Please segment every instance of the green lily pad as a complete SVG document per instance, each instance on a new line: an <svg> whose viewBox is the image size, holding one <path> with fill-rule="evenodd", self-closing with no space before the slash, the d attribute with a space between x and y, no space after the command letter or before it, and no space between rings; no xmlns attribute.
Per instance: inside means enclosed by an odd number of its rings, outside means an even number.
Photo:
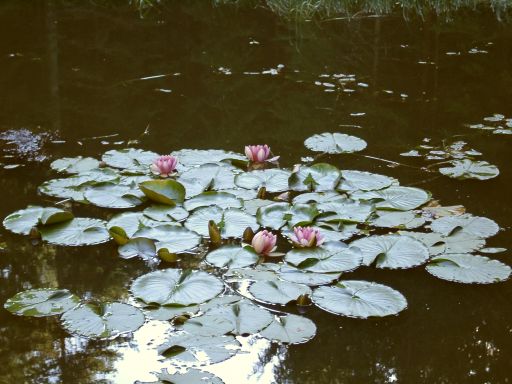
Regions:
<svg viewBox="0 0 512 384"><path fill-rule="evenodd" d="M234 182L235 173L240 171L236 168L226 164L204 164L196 168L192 168L182 173L178 180L180 182L186 187L187 193L187 199L208 190L219 190L235 188L236 186Z"/></svg>
<svg viewBox="0 0 512 384"><path fill-rule="evenodd" d="M227 305L214 307L205 313L205 315L229 321L232 326L232 334L239 335L253 334L260 331L269 325L272 321L273 317L269 311L246 300L240 300L242 301Z"/></svg>
<svg viewBox="0 0 512 384"><path fill-rule="evenodd" d="M438 219L432 222L431 227L433 231L448 236L458 230L478 238L487 238L493 236L498 233L499 227L493 220L483 217L473 216L469 214L465 214L458 216L451 216Z"/></svg>
<svg viewBox="0 0 512 384"><path fill-rule="evenodd" d="M285 257L285 261L301 269L311 272L323 273L338 272L344 272L353 270L360 266L362 262L362 256L360 251L356 248L348 247L342 243L327 243L321 247L305 248L295 248L288 252Z"/></svg>
<svg viewBox="0 0 512 384"><path fill-rule="evenodd" d="M438 169L440 173L449 177L459 179L469 179L486 180L497 177L499 174L499 170L496 166L484 161L475 161L468 159L461 160L457 160L451 161L451 167L443 167Z"/></svg>
<svg viewBox="0 0 512 384"><path fill-rule="evenodd" d="M386 228L390 228L411 229L420 227L425 224L425 220L422 216L411 211L379 211L376 217L371 220L370 223L372 226Z"/></svg>
<svg viewBox="0 0 512 384"><path fill-rule="evenodd" d="M326 222L334 222L363 223L366 221L375 208L373 204L366 202L361 202L350 199L346 199L342 200L339 200L335 202L329 202L317 203L316 208L323 213L318 219L319 221Z"/></svg>
<svg viewBox="0 0 512 384"><path fill-rule="evenodd" d="M216 336L221 336L230 333L233 329L233 325L229 320L214 314L206 313L200 316L194 317L186 321L182 326L178 326L177 329L182 330L190 334L197 336L209 337Z"/></svg>
<svg viewBox="0 0 512 384"><path fill-rule="evenodd" d="M270 325L261 332L261 336L270 340L288 344L299 344L306 343L314 337L316 333L316 326L313 321L304 317L291 314L288 314L284 316L277 316Z"/></svg>
<svg viewBox="0 0 512 384"><path fill-rule="evenodd" d="M73 217L72 213L67 211L51 207L29 206L25 209L16 211L6 217L3 222L5 228L10 231L17 234L28 235L33 227L40 225L47 225L54 224L71 220Z"/></svg>
<svg viewBox="0 0 512 384"><path fill-rule="evenodd" d="M175 221L181 221L187 218L189 214L187 210L180 206L158 205L151 205L143 211L144 215L148 217L153 220L164 222Z"/></svg>
<svg viewBox="0 0 512 384"><path fill-rule="evenodd" d="M467 254L452 254L448 255L444 255L433 258L427 266L426 269L429 273L444 280L452 281L462 283L471 283L488 284L503 281L508 279L511 273L512 269L499 261L490 259L486 257L482 256Z"/></svg>
<svg viewBox="0 0 512 384"><path fill-rule="evenodd" d="M275 203L261 208L257 211L256 218L261 226L278 230L287 225L291 227L299 225L303 226L311 223L319 213L314 205L302 204L291 205L287 203Z"/></svg>
<svg viewBox="0 0 512 384"><path fill-rule="evenodd" d="M366 148L367 144L365 141L357 137L339 133L323 133L321 134L316 134L306 139L304 143L307 148L313 151L335 154L346 153L351 153L360 151Z"/></svg>
<svg viewBox="0 0 512 384"><path fill-rule="evenodd" d="M106 228L106 223L102 220L90 218L75 218L66 222L42 227L39 229L42 239L52 244L67 246L74 246L93 245L106 242L111 238Z"/></svg>
<svg viewBox="0 0 512 384"><path fill-rule="evenodd" d="M143 309L146 313L146 317L156 320L167 321L179 316L186 315L192 316L196 314L199 310L199 306L197 305L184 306L178 305L157 305L153 304L144 307Z"/></svg>
<svg viewBox="0 0 512 384"><path fill-rule="evenodd" d="M85 199L98 207L123 209L136 207L138 205L142 204L144 198L140 191L131 188L127 186L120 185L113 183L103 183L87 188L84 193Z"/></svg>
<svg viewBox="0 0 512 384"><path fill-rule="evenodd" d="M104 153L102 159L109 167L139 171L148 171L150 166L155 159L160 156L156 153L139 149L129 148L116 150L110 150Z"/></svg>
<svg viewBox="0 0 512 384"><path fill-rule="evenodd" d="M162 222L153 220L147 217L141 212L124 212L114 216L107 224L107 227L109 230L114 227L119 227L123 229L128 237L132 238L135 233L142 228L160 226L165 224L174 225L180 225L177 223L170 222L166 223Z"/></svg>
<svg viewBox="0 0 512 384"><path fill-rule="evenodd" d="M285 264L281 264L277 272L280 279L291 282L295 283L302 284L309 286L316 286L329 284L335 281L340 277L340 273L319 273L311 272Z"/></svg>
<svg viewBox="0 0 512 384"><path fill-rule="evenodd" d="M204 192L194 197L189 200L185 201L184 208L189 211L195 210L197 208L211 206L215 206L219 207L223 209L232 208L242 208L242 201L234 195L228 193L222 192L208 191L210 192Z"/></svg>
<svg viewBox="0 0 512 384"><path fill-rule="evenodd" d="M341 177L341 173L335 166L324 163L319 163L308 167L306 166L302 166L296 171L292 173L289 179L289 186L291 190L298 191L311 191L322 192L335 190Z"/></svg>
<svg viewBox="0 0 512 384"><path fill-rule="evenodd" d="M69 333L91 338L113 338L125 333L133 332L139 328L144 324L145 320L144 314L137 308L128 304L114 302L112 303L103 303L98 305L92 304L83 304L64 313L61 318L62 325Z"/></svg>
<svg viewBox="0 0 512 384"><path fill-rule="evenodd" d="M156 258L156 249L155 244L152 240L145 238L136 238L131 240L127 243L119 247L118 250L119 255L123 258L128 259L136 257L139 257L145 260L150 260Z"/></svg>
<svg viewBox="0 0 512 384"><path fill-rule="evenodd" d="M58 172L64 172L70 174L76 174L99 168L100 162L94 158L78 156L74 158L64 158L58 159L54 161L50 164L50 167Z"/></svg>
<svg viewBox="0 0 512 384"><path fill-rule="evenodd" d="M398 234L412 237L420 241L428 247L431 256L442 254L469 253L480 249L485 246L485 240L469 235L463 232L457 232L449 236L444 236L438 233L425 233L417 232L399 231Z"/></svg>
<svg viewBox="0 0 512 384"><path fill-rule="evenodd" d="M256 263L260 259L257 253L249 247L243 247L232 245L226 245L209 253L206 258L207 262L219 268L242 268Z"/></svg>
<svg viewBox="0 0 512 384"><path fill-rule="evenodd" d="M367 191L384 189L397 182L396 180L390 177L378 174L354 170L341 170L342 178L338 186L338 190L347 191Z"/></svg>
<svg viewBox="0 0 512 384"><path fill-rule="evenodd" d="M407 307L407 302L404 296L399 292L387 286L372 282L352 280L353 281L341 281L337 284L333 286L323 286L315 289L312 296L312 300L318 307L332 313L344 316L358 318L381 317L398 314Z"/></svg>
<svg viewBox="0 0 512 384"><path fill-rule="evenodd" d="M249 291L254 298L265 303L285 305L292 301L296 300L300 295L311 295L311 290L308 286L285 281L256 281L249 286Z"/></svg>
<svg viewBox="0 0 512 384"><path fill-rule="evenodd" d="M194 369L192 368L183 373L177 373L171 374L164 368L161 372L156 374L158 381L149 383L143 383L137 382L137 384L170 384L168 383L177 384L203 384L207 383L212 384L224 384L224 382L218 377L209 372L202 371L198 369Z"/></svg>
<svg viewBox="0 0 512 384"><path fill-rule="evenodd" d="M151 200L157 203L173 206L177 203L183 203L185 196L185 187L180 183L171 179L164 180L155 180L145 181L139 184L141 191Z"/></svg>
<svg viewBox="0 0 512 384"><path fill-rule="evenodd" d="M228 270L223 276L224 280L228 282L241 282L247 280L257 281L262 280L279 280L278 276L273 268L269 268L269 263L263 263L250 268L233 268ZM278 264L270 264L273 266Z"/></svg>
<svg viewBox="0 0 512 384"><path fill-rule="evenodd" d="M308 193L304 193L297 196L293 199L293 203L296 204L319 203L332 203L343 202L347 200L346 196L341 194L337 192L310 192Z"/></svg>
<svg viewBox="0 0 512 384"><path fill-rule="evenodd" d="M258 229L259 226L254 217L238 209L231 208L224 210L215 206L200 208L193 212L185 222L185 227L206 237L209 237L208 228L208 222L212 220L219 226L222 238L233 237L241 237L247 227L251 227L254 231Z"/></svg>
<svg viewBox="0 0 512 384"><path fill-rule="evenodd" d="M178 151L174 151L172 154L178 158L180 163L181 164L189 168L209 163L216 163L228 160L234 160L245 161L247 160L245 156L241 154L233 152L222 150L213 149L209 150L183 149Z"/></svg>
<svg viewBox="0 0 512 384"><path fill-rule="evenodd" d="M140 228L133 236L135 238L145 238L157 241L156 248L158 250L166 248L170 253L179 253L192 250L200 244L201 240L201 236L194 232L180 226L174 225L160 225L160 226Z"/></svg>
<svg viewBox="0 0 512 384"><path fill-rule="evenodd" d="M396 186L392 186L382 190L362 192L363 191L357 191L351 194L351 198L358 200L373 201L378 209L386 209L406 211L416 209L430 200L430 194L423 190L418 188Z"/></svg>
<svg viewBox="0 0 512 384"><path fill-rule="evenodd" d="M271 200L257 199L251 199L253 200L244 201L244 210L248 213L255 216L259 208L265 207L269 205L274 204L275 202Z"/></svg>
<svg viewBox="0 0 512 384"><path fill-rule="evenodd" d="M260 189L261 187L265 187L267 192L273 193L286 191L289 189L288 182L291 172L286 170L276 169L269 169L265 170L257 170L237 175L234 182L240 187L248 189Z"/></svg>
<svg viewBox="0 0 512 384"><path fill-rule="evenodd" d="M220 336L208 337L192 335L185 332L172 334L165 343L158 347L159 354L171 359L177 363L210 364L218 363L228 359L237 353L240 348L240 343L232 336Z"/></svg>
<svg viewBox="0 0 512 384"><path fill-rule="evenodd" d="M131 290L134 296L142 300L147 303L188 305L202 303L209 300L218 295L224 290L224 284L217 278L205 272L175 269L167 269L151 272L139 277L132 283Z"/></svg>
<svg viewBox="0 0 512 384"><path fill-rule="evenodd" d="M351 246L359 248L363 256L363 264L369 265L375 262L377 268L387 268L394 269L411 268L423 264L430 256L428 248L423 243L408 236L392 235L386 235L382 236L371 236L357 240L351 243Z"/></svg>
<svg viewBox="0 0 512 384"><path fill-rule="evenodd" d="M73 308L79 304L80 299L65 289L32 289L20 292L7 300L4 304L4 308L8 311L16 315L23 316L41 317L61 314Z"/></svg>

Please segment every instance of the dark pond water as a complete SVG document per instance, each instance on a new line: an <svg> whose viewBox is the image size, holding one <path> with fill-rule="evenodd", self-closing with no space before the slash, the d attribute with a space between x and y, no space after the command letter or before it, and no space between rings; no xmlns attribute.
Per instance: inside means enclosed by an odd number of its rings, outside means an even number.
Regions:
<svg viewBox="0 0 512 384"><path fill-rule="evenodd" d="M360 154L421 166L423 161L399 156L429 138L433 144L457 135L502 171L498 178L487 181L457 181L409 167L388 167L388 163L354 154L328 159L337 166L386 174L399 178L403 185L417 185L428 190L445 205L464 204L471 213L492 218L504 229L488 244L512 249L510 138L467 128L465 124L482 122L483 118L497 112L512 118L512 27L485 10L454 14L452 21L404 19L399 16L290 24L266 10L224 6L213 9L208 2L173 2L162 11L142 17L128 6L108 7L71 3L2 1L0 5L0 161L8 169L0 169L0 217L31 203L43 204L50 200L37 194L37 185L50 177L49 160L64 156L88 155L97 157L107 149L124 147L129 140L140 140L137 146L164 153L181 148L221 148L240 152L245 144L267 142L288 167L308 153L302 141L315 133L338 131L358 136L368 141L368 148ZM307 344L288 347L250 339L243 346L248 353L209 368L229 383L508 383L512 381L511 281L488 286L460 285L435 279L420 268L405 271L359 270L346 276L380 282L398 289L408 298L409 308L398 316L377 320L357 320L334 316L313 308L307 314L318 326L318 335ZM90 341L64 333L55 319L18 318L0 310L0 383L125 383L152 379L150 372L161 368L147 344L159 327L142 329L133 336L109 341ZM113 245L69 249L31 244L29 239L0 230L0 302L27 288L59 286L83 296L125 301L131 280L150 270L142 261L120 259ZM509 251L491 256L511 264Z"/></svg>

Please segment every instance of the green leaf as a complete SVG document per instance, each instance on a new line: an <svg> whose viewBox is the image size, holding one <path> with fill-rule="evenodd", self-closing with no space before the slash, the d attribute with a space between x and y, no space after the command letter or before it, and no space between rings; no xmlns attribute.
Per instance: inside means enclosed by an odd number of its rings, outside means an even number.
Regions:
<svg viewBox="0 0 512 384"><path fill-rule="evenodd" d="M257 281L251 284L249 288L250 293L255 299L265 303L285 305L292 301L296 300L300 295L311 295L311 290L308 286L300 284L284 281L277 281Z"/></svg>
<svg viewBox="0 0 512 384"><path fill-rule="evenodd" d="M95 205L100 207L109 208L123 209L136 207L138 205L142 204L143 200L143 196L139 190L133 189L127 186L115 184L116 183L102 183L87 188L84 192L84 196L86 200Z"/></svg>
<svg viewBox="0 0 512 384"><path fill-rule="evenodd" d="M394 179L387 176L354 170L341 170L342 178L337 189L344 191L364 191L379 190L388 187L398 182Z"/></svg>
<svg viewBox="0 0 512 384"><path fill-rule="evenodd" d="M256 216L258 223L262 226L278 230L287 225L291 227L299 225L303 226L312 223L315 218L319 213L314 205L302 204L291 205L287 203L275 203L258 209Z"/></svg>
<svg viewBox="0 0 512 384"><path fill-rule="evenodd" d="M295 248L288 252L285 257L285 261L301 269L311 272L323 273L338 272L344 272L353 270L360 266L362 261L362 256L360 251L356 248L352 247L348 247L342 243L327 243L321 247L307 248Z"/></svg>
<svg viewBox="0 0 512 384"><path fill-rule="evenodd" d="M335 189L338 184L341 177L340 171L334 166L324 163L318 163L309 167L305 166L302 166L297 170L292 173L289 179L289 185L291 190L298 191L314 191L318 192L331 191L335 190Z"/></svg>
<svg viewBox="0 0 512 384"><path fill-rule="evenodd" d="M180 183L171 179L167 179L165 180L157 180L145 181L139 184L139 186L143 193L151 200L157 203L173 206L177 203L183 203L185 196L185 187Z"/></svg>
<svg viewBox="0 0 512 384"><path fill-rule="evenodd" d="M98 219L88 218L75 218L70 221L49 226L40 227L40 232L43 240L53 244L67 246L72 246L93 245L107 242L110 238L109 232L107 230L104 221Z"/></svg>
<svg viewBox="0 0 512 384"><path fill-rule="evenodd" d="M468 159L464 159L462 160L457 160L451 161L451 167L444 167L439 169L440 173L449 177L463 180L468 179L486 180L497 177L500 173L497 167L485 161L475 161Z"/></svg>
<svg viewBox="0 0 512 384"><path fill-rule="evenodd" d="M331 153L331 154L350 153L360 151L366 148L367 145L365 141L357 137L339 133L323 133L321 134L316 134L306 139L304 143L307 148L313 151Z"/></svg>
<svg viewBox="0 0 512 384"><path fill-rule="evenodd" d="M337 284L333 286L323 286L315 289L312 296L312 300L318 307L332 313L344 316L358 318L381 317L398 314L407 307L407 302L404 296L397 291L387 286L371 282L351 280L353 281L341 281Z"/></svg>
<svg viewBox="0 0 512 384"><path fill-rule="evenodd" d="M461 283L469 283L488 284L507 280L510 276L512 270L509 266L504 264L499 261L490 259L486 257L482 256L467 254L452 254L448 255L444 255L432 259L426 268L427 272L441 279Z"/></svg>
<svg viewBox="0 0 512 384"><path fill-rule="evenodd" d="M200 244L201 240L201 236L194 232L180 226L172 225L160 225L160 226L140 228L133 236L135 238L145 238L157 241L156 246L156 250L165 249L172 253L180 253L192 250Z"/></svg>
<svg viewBox="0 0 512 384"><path fill-rule="evenodd" d="M207 150L187 149L183 149L178 151L174 151L172 154L178 158L180 163L189 168L209 163L216 163L228 160L240 160L244 161L247 160L244 155L228 151L222 150L213 149Z"/></svg>
<svg viewBox="0 0 512 384"><path fill-rule="evenodd" d="M155 159L160 156L156 153L139 149L129 148L116 150L109 150L102 156L102 160L110 167L130 170L135 171L149 171L149 167Z"/></svg>
<svg viewBox="0 0 512 384"><path fill-rule="evenodd" d="M70 220L74 217L70 212L51 207L29 206L26 209L20 210L10 214L4 219L3 224L6 229L17 234L28 235L33 227L40 225L62 223Z"/></svg>
<svg viewBox="0 0 512 384"><path fill-rule="evenodd" d="M118 249L119 255L123 258L128 259L136 257L139 257L145 260L150 260L156 257L156 248L154 243L152 240L144 238L137 238L130 240L127 244L121 245Z"/></svg>
<svg viewBox="0 0 512 384"><path fill-rule="evenodd" d="M479 238L487 238L493 236L498 233L499 227L493 220L483 217L473 216L469 214L464 214L459 216L451 216L440 218L432 222L431 227L433 231L447 236L457 231L461 231L469 235Z"/></svg>
<svg viewBox="0 0 512 384"><path fill-rule="evenodd" d="M224 289L224 284L217 278L205 272L199 271L183 271L179 269L165 269L152 272L139 277L132 283L131 290L134 296L142 300L147 303L188 305L201 303L207 301L220 294Z"/></svg>
<svg viewBox="0 0 512 384"><path fill-rule="evenodd" d="M58 159L54 161L50 164L50 167L58 172L64 172L70 174L76 174L99 168L100 162L94 158L78 156L74 158L64 158Z"/></svg>
<svg viewBox="0 0 512 384"><path fill-rule="evenodd" d="M78 305L80 299L65 289L33 289L20 292L7 300L3 306L6 310L16 315L23 316L41 317L61 314L69 310Z"/></svg>
<svg viewBox="0 0 512 384"><path fill-rule="evenodd" d="M207 255L206 260L209 264L213 265L219 268L240 268L255 264L259 260L259 256L249 247L243 247L232 245L226 245L211 252Z"/></svg>
<svg viewBox="0 0 512 384"><path fill-rule="evenodd" d="M256 170L249 172L236 175L235 182L237 186L248 189L258 189L262 187L266 188L267 192L273 193L280 192L284 192L288 190L288 180L291 174L290 171L278 169L268 169L264 170Z"/></svg>
<svg viewBox="0 0 512 384"><path fill-rule="evenodd" d="M225 384L221 379L209 372L205 372L198 369L192 368L183 373L177 373L171 374L164 368L161 372L156 374L159 381L154 383L139 383L142 384L156 384L161 383L184 384Z"/></svg>
<svg viewBox="0 0 512 384"><path fill-rule="evenodd" d="M164 222L175 221L181 221L187 218L189 214L184 208L180 206L158 205L151 205L143 211L144 215L148 217L153 220Z"/></svg>
<svg viewBox="0 0 512 384"><path fill-rule="evenodd" d="M378 209L386 209L406 211L418 208L430 200L430 194L423 190L418 188L394 186L388 188L376 191L369 191L367 192L357 191L351 194L351 198L357 200L374 201Z"/></svg>
<svg viewBox="0 0 512 384"><path fill-rule="evenodd" d="M363 264L369 265L375 262L377 268L401 269L414 267L423 264L429 257L429 250L423 243L408 236L394 235L385 235L383 236L372 236L360 239L352 242L351 246L361 249L363 257Z"/></svg>
<svg viewBox="0 0 512 384"><path fill-rule="evenodd" d="M83 304L64 313L61 318L62 325L69 333L91 338L113 338L125 333L133 332L139 328L144 324L145 318L142 311L128 304L114 302L112 303L103 303L98 305L92 304Z"/></svg>
<svg viewBox="0 0 512 384"><path fill-rule="evenodd" d="M276 316L271 324L261 332L261 336L262 336L270 340L288 344L299 344L306 343L314 337L316 333L316 326L311 320L304 317L291 314L288 314L284 316Z"/></svg>
<svg viewBox="0 0 512 384"><path fill-rule="evenodd" d="M211 206L216 206L223 209L232 208L242 208L242 201L234 195L230 193L209 191L210 192L204 192L194 197L189 200L185 201L184 206L186 210L191 211L197 208Z"/></svg>
<svg viewBox="0 0 512 384"><path fill-rule="evenodd" d="M211 219L219 226L222 238L235 237L241 237L244 231L248 226L255 230L259 227L254 217L238 209L231 208L224 210L218 207L213 206L209 207L199 208L191 214L185 223L185 227L206 237L209 237L208 228L208 223Z"/></svg>

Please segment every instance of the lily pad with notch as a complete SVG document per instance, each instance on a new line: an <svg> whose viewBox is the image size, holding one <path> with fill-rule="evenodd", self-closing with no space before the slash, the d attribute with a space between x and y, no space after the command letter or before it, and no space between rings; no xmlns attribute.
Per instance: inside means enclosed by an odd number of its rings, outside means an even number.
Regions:
<svg viewBox="0 0 512 384"><path fill-rule="evenodd" d="M10 214L4 219L3 224L6 229L17 234L28 235L33 227L40 225L49 225L61 223L69 221L73 219L73 215L71 212L56 208L51 207L29 206L25 209L19 210Z"/></svg>
<svg viewBox="0 0 512 384"><path fill-rule="evenodd" d="M185 201L184 206L185 210L192 211L201 207L216 206L223 209L232 208L241 208L243 204L241 199L238 198L234 195L229 193L223 192L207 191L209 192L204 192L191 198L190 200Z"/></svg>
<svg viewBox="0 0 512 384"><path fill-rule="evenodd" d="M268 169L264 170L257 170L236 175L235 182L237 186L248 189L260 189L261 187L265 187L267 192L273 193L280 192L284 192L289 189L288 180L290 178L291 172L286 170L276 169Z"/></svg>
<svg viewBox="0 0 512 384"><path fill-rule="evenodd" d="M320 273L347 272L351 271L359 267L363 260L361 252L355 247L349 247L343 243L329 242L320 247L304 248L295 248L288 252L285 257L285 261L305 271Z"/></svg>
<svg viewBox="0 0 512 384"><path fill-rule="evenodd" d="M326 192L335 190L341 178L341 174L338 168L332 165L325 163L318 163L311 166L302 166L300 167L290 175L289 182L289 188L294 191Z"/></svg>
<svg viewBox="0 0 512 384"><path fill-rule="evenodd" d="M186 192L184 186L177 181L170 179L164 180L156 180L144 181L139 184L140 189L146 196L148 198L154 202L160 204L164 204L174 206L184 201Z"/></svg>
<svg viewBox="0 0 512 384"><path fill-rule="evenodd" d="M440 173L449 177L462 180L468 179L487 180L497 177L500 173L498 167L485 161L475 161L468 159L464 159L462 160L455 160L450 162L451 167L443 167L438 169Z"/></svg>
<svg viewBox="0 0 512 384"><path fill-rule="evenodd" d="M243 268L255 264L259 259L259 255L250 247L242 247L234 245L225 245L209 253L205 260L210 264L220 268Z"/></svg>
<svg viewBox="0 0 512 384"><path fill-rule="evenodd" d="M321 134L316 134L306 139L304 143L307 148L313 151L334 154L358 152L366 148L367 144L365 141L357 137L341 133L323 133Z"/></svg>
<svg viewBox="0 0 512 384"><path fill-rule="evenodd" d="M493 236L498 233L499 227L493 220L483 217L473 216L470 214L465 214L458 216L453 216L440 218L432 222L431 227L433 231L448 236L457 231L461 231L477 238L487 238Z"/></svg>
<svg viewBox="0 0 512 384"><path fill-rule="evenodd" d="M378 209L385 209L406 211L416 209L430 200L430 194L423 190L418 188L397 186L392 186L381 190L373 191L357 191L351 194L351 198L358 200L373 201Z"/></svg>
<svg viewBox="0 0 512 384"><path fill-rule="evenodd" d="M43 240L55 245L72 246L94 245L103 243L110 240L110 235L106 228L106 224L103 220L91 218L75 218L71 220L61 223L40 227L39 231Z"/></svg>
<svg viewBox="0 0 512 384"><path fill-rule="evenodd" d="M288 314L283 316L276 316L271 324L261 332L261 336L270 340L288 344L300 344L305 343L312 339L316 334L317 328L313 321L305 317L292 314Z"/></svg>
<svg viewBox="0 0 512 384"><path fill-rule="evenodd" d="M389 187L394 184L398 184L396 179L386 176L362 171L352 170L341 170L342 178L338 186L338 190L345 191L365 191L380 190Z"/></svg>
<svg viewBox="0 0 512 384"><path fill-rule="evenodd" d="M142 204L145 199L143 194L139 190L130 188L130 187L109 182L89 186L84 192L85 199L96 206L106 208L123 209L132 208Z"/></svg>
<svg viewBox="0 0 512 384"><path fill-rule="evenodd" d="M44 289L32 289L20 292L7 300L4 304L4 308L13 314L21 316L41 317L61 314L77 306L81 302L79 298L66 289Z"/></svg>
<svg viewBox="0 0 512 384"><path fill-rule="evenodd" d="M206 237L209 237L208 226L209 220L213 220L217 225L223 238L232 237L241 237L247 227L251 227L254 231L258 229L259 226L255 218L251 215L239 209L231 208L224 210L215 206L210 207L205 207L195 210L188 218L185 223L185 227Z"/></svg>
<svg viewBox="0 0 512 384"><path fill-rule="evenodd" d="M308 286L291 282L274 280L276 281L257 281L251 284L249 288L250 294L257 300L270 304L274 304L285 305L293 301L297 300L298 297L302 295L311 295L312 291Z"/></svg>

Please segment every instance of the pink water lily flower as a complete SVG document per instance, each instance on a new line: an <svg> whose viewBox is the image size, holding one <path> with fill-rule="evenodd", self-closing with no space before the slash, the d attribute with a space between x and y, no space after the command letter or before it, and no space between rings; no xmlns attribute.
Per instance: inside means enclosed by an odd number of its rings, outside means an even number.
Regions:
<svg viewBox="0 0 512 384"><path fill-rule="evenodd" d="M259 254L264 255L268 255L276 249L276 244L277 236L266 230L264 230L257 233L253 238L251 244L255 251Z"/></svg>
<svg viewBox="0 0 512 384"><path fill-rule="evenodd" d="M270 151L270 147L269 146L265 144L266 145L251 145L245 146L245 153L248 159L252 162L257 163L261 163L266 161L269 157L271 153Z"/></svg>
<svg viewBox="0 0 512 384"><path fill-rule="evenodd" d="M171 155L163 155L154 160L150 167L151 172L154 174L164 178L173 175L176 171L176 167L178 163L178 159Z"/></svg>
<svg viewBox="0 0 512 384"><path fill-rule="evenodd" d="M292 241L296 247L312 247L321 245L325 239L323 235L321 234L319 230L311 227L301 227L299 226L294 228L294 233L291 237Z"/></svg>

